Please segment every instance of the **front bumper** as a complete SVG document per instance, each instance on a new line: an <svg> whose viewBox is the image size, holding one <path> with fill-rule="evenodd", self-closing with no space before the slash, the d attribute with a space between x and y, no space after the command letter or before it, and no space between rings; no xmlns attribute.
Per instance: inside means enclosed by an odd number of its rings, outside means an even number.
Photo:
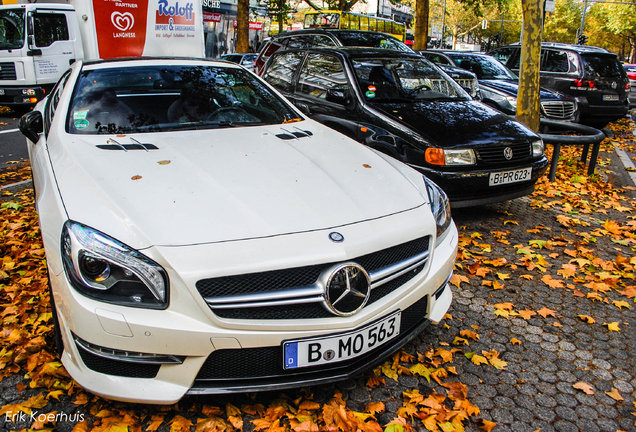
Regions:
<svg viewBox="0 0 636 432"><path fill-rule="evenodd" d="M0 87L0 105L11 107L32 107L45 97L48 90L40 86L32 86L30 87Z"/></svg>
<svg viewBox="0 0 636 432"><path fill-rule="evenodd" d="M268 320L259 322L220 318L214 315L201 296L181 284L188 285L169 269L171 284L171 305L165 310L136 309L103 303L80 295L69 285L64 272L51 278L65 349L61 360L73 378L87 390L107 398L131 402L167 404L176 402L186 394L203 394L267 390L297 387L343 379L381 361L424 329L430 321L439 322L450 306L452 295L447 283L453 268L457 247L457 229L451 224L450 232L436 248L431 248L428 262L421 272L382 300L369 305L353 316L298 320ZM340 333L362 327L398 309L402 311L403 321L399 337L361 357L328 366L284 371L283 366L282 341ZM135 353L152 353L167 357L177 357L181 362L130 361ZM306 245L312 236L325 234L321 232L298 235L299 239L287 239L288 249L295 249L293 242ZM258 249L266 242L285 242L285 238L255 241L252 249ZM231 252L218 257L219 262L232 259ZM167 248L163 255L176 254L173 248ZM87 350L86 346L106 347L100 350ZM346 238L354 238L353 233L342 231ZM233 248L229 243L219 247ZM200 256L204 262L210 257ZM246 261L245 268L253 264Z"/></svg>
<svg viewBox="0 0 636 432"><path fill-rule="evenodd" d="M475 206L495 203L512 199L530 194L534 191L534 185L546 171L549 165L549 160L545 156L540 159L531 163L524 163L504 168L474 170L470 171L439 171L417 166L411 166L418 170L440 186L447 194L453 208ZM532 171L530 180L526 181L495 186L489 186L489 177L491 173L510 171L530 167Z"/></svg>

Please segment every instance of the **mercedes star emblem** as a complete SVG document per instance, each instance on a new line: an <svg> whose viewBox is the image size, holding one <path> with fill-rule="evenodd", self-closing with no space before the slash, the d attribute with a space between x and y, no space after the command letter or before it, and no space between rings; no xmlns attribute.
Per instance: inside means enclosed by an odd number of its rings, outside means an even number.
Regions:
<svg viewBox="0 0 636 432"><path fill-rule="evenodd" d="M368 300L370 295L370 282L369 277L365 270L359 265L354 263L347 263L336 267L331 273L327 281L325 289L325 296L326 304L331 312L340 316L346 316L353 315L364 307Z"/></svg>
<svg viewBox="0 0 636 432"><path fill-rule="evenodd" d="M339 243L344 241L344 236L341 234L337 232L332 232L329 234L329 238L334 242Z"/></svg>
<svg viewBox="0 0 636 432"><path fill-rule="evenodd" d="M507 160L511 160L513 156L513 151L510 147L506 147L503 152L503 154L506 159Z"/></svg>

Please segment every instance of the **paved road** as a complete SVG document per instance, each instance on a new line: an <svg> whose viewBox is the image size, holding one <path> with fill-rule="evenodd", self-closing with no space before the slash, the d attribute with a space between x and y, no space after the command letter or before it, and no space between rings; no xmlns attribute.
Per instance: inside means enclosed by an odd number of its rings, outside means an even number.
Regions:
<svg viewBox="0 0 636 432"><path fill-rule="evenodd" d="M0 169L5 168L8 162L23 159L28 159L27 149L24 136L19 132L18 127L19 116L11 112L9 113L0 113Z"/></svg>
<svg viewBox="0 0 636 432"><path fill-rule="evenodd" d="M569 208L562 195L527 197L496 205L454 211L453 217L464 239L473 239L474 243L464 244L463 248L468 254L457 274L469 276L467 268L475 264L494 267L486 262L505 258L506 263L493 270L506 275L505 280L493 277L470 277L458 287L452 286L455 299L445 326L432 327L405 348L412 354L425 353L432 348L460 348L464 353L496 350L508 365L502 370L486 365L476 365L461 353L454 353L452 365L459 375L454 378L468 386L468 399L482 410L480 418L497 422L494 432L553 432L600 432L635 431L636 371L636 305L616 290L600 293L607 301L594 301L586 295L592 291L584 285L603 277L616 275L610 268L619 256L634 257L633 243L622 244L613 241L611 236L598 234L607 220L616 221L620 227L636 235L628 224L634 220L634 214L614 207L595 206L609 200L607 196L595 193L583 196L595 205L591 213ZM397 381L386 378L386 385L370 389L363 377L332 386L312 387L316 402L324 403L336 388L342 392L349 408L362 412L368 403L382 401L387 409L376 416L382 425L392 420L403 405L403 391L418 389L423 395L433 390L446 395L446 389L422 377L400 375ZM0 382L0 405L23 401L40 390L34 389L17 390L23 376L15 375ZM188 398L178 406L191 407L193 401L219 406L231 401L235 406L254 402L243 394L229 397L205 398ZM614 154L611 164L598 168L617 185L632 185ZM495 305L509 303L514 311L538 311L545 308L555 312L544 316L536 314L526 319L517 315L505 317L495 314ZM51 400L40 412L58 411L70 414L86 409L74 406L67 396L58 401ZM545 258L544 269L530 268L516 245L520 245ZM478 340L469 340L469 345L452 345L462 330L472 330L480 336ZM573 253L578 259L576 276L565 279L560 271L573 261ZM30 426L28 422L14 424L0 420L0 429L19 430ZM199 413L175 408L166 419L179 414L195 421ZM551 288L542 279L547 275L564 282L564 287ZM538 239L556 242L549 249L530 246ZM583 224L568 227L558 220L563 217L579 219ZM258 395L257 400L266 406L279 393ZM501 280L505 286L500 290L483 284L484 280ZM61 432L71 432L73 422L59 422L56 429ZM632 309L617 308L612 300L628 300ZM574 387L578 382L588 384L591 395ZM630 207L634 201L623 195L619 202ZM621 331L613 331L603 324L616 322ZM245 432L252 431L254 427L245 416ZM592 316L597 322L590 324L578 315ZM466 430L478 431L478 423L471 423ZM614 399L607 393L618 394L623 400ZM634 281L621 280L621 284L635 285ZM602 154L599 160L604 160L611 155ZM417 432L425 429L418 423ZM292 398L299 393L287 392ZM589 264L579 265L589 259Z"/></svg>

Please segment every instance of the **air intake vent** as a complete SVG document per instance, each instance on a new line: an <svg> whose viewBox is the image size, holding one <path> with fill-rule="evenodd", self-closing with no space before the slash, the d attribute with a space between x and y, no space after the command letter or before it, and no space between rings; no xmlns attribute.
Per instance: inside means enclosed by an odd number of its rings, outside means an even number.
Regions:
<svg viewBox="0 0 636 432"><path fill-rule="evenodd" d="M2 62L4 63L0 63L0 79L3 80L17 80L16 75L15 64L12 62Z"/></svg>

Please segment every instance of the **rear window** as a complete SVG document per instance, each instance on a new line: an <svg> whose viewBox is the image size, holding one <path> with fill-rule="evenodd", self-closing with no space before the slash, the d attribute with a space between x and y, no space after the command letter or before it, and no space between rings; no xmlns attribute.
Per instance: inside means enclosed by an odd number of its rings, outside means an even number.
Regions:
<svg viewBox="0 0 636 432"><path fill-rule="evenodd" d="M617 58L612 56L593 54L584 54L582 56L584 63L584 67L586 76L591 77L618 78L623 77L623 70Z"/></svg>

